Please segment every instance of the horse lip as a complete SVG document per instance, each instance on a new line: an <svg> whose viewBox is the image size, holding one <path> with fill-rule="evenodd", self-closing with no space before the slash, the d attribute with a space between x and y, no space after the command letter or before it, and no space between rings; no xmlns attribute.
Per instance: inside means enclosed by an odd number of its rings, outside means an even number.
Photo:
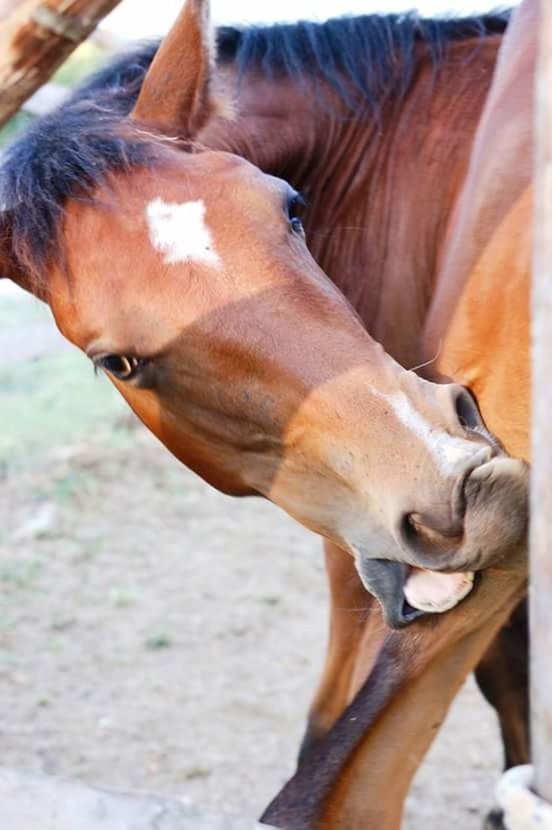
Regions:
<svg viewBox="0 0 552 830"><path fill-rule="evenodd" d="M421 617L429 616L427 612L416 609L408 605L404 595L404 588L409 572L409 566L401 562L379 559L370 559L360 555L357 559L357 569L362 582L367 591L375 597L381 606L385 623L392 629L402 629Z"/></svg>
<svg viewBox="0 0 552 830"><path fill-rule="evenodd" d="M458 479L453 489L452 498L452 515L463 524L467 509L467 502L465 490L466 484L473 471L480 465L475 465L471 464L468 468Z"/></svg>
<svg viewBox="0 0 552 830"><path fill-rule="evenodd" d="M475 472L494 462L501 457L508 457L500 447L487 441L485 445L475 456L459 478L454 490L454 494L453 498L459 499L463 504L463 510L462 515L464 516L468 507L466 492L466 487L472 476ZM489 447L491 451L489 455Z"/></svg>
<svg viewBox="0 0 552 830"><path fill-rule="evenodd" d="M464 519L469 506L466 494L466 487L470 479L474 472L487 464L492 462L500 453L498 449L488 442L486 442L484 447L479 450L459 477L453 489L452 500L452 504L453 516L462 522ZM489 457L489 446L491 450L491 454Z"/></svg>
<svg viewBox="0 0 552 830"><path fill-rule="evenodd" d="M387 626L392 629L403 629L421 618L438 615L445 612L422 610L411 606L405 596L405 587L411 572L411 566L396 561L365 558L361 556L357 560L357 569L362 582L367 591L376 598L382 609L384 620ZM458 569L436 568L432 570L441 572L458 573ZM472 588L466 595L472 594L477 584L477 574L473 574ZM463 602L464 597L455 604Z"/></svg>

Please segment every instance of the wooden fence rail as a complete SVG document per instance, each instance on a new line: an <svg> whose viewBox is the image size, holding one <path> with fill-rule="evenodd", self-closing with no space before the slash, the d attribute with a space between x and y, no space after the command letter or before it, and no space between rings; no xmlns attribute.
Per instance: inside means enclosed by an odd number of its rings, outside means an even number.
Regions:
<svg viewBox="0 0 552 830"><path fill-rule="evenodd" d="M120 0L46 0L18 0L18 2L2 2L0 9L0 126L8 120L37 89L44 84L75 48L92 32L103 17L119 4Z"/></svg>

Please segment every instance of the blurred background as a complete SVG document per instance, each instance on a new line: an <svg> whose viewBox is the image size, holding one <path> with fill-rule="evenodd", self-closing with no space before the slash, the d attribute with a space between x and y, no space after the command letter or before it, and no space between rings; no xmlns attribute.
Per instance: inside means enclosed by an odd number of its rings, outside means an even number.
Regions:
<svg viewBox="0 0 552 830"><path fill-rule="evenodd" d="M420 0L408 3L403 0L343 0L303 0L299 3L295 0L266 0L262 4L256 0L212 0L211 7L213 18L218 23L253 23L296 20L300 18L322 20L332 16L347 14L387 13L415 8L425 15L448 14L464 14L487 11L494 5L483 0L456 0L452 3L445 0ZM154 33L162 33L168 29L181 6L180 0L167 0L155 4L155 11L142 0L126 0L105 21L104 28L114 31L125 37L147 37Z"/></svg>
<svg viewBox="0 0 552 830"><path fill-rule="evenodd" d="M123 789L136 788L183 795L200 804L255 817L292 773L308 707L321 666L326 640L326 598L320 542L267 503L225 499L183 468L140 426L103 376L95 376L88 361L60 338L45 308L8 283L0 285L0 704L0 738L4 765L82 778L90 783ZM500 766L500 749L494 717L469 682L416 782L408 807L406 830L452 826L468 830L480 827ZM127 41L164 34L181 6L180 0L124 0L89 42L82 45L41 92L0 133L0 147ZM401 0L284 0L259 2L212 0L214 19L221 23L264 22L405 9ZM413 4L425 14L466 13L485 10L485 2L427 0Z"/></svg>

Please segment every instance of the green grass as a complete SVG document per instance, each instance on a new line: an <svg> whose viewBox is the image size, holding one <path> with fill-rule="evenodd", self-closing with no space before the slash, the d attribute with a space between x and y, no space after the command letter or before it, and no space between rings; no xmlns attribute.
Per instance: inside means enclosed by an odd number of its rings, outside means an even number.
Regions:
<svg viewBox="0 0 552 830"><path fill-rule="evenodd" d="M43 356L35 360L4 365L0 365L0 407L2 428L0 432L0 465L20 465L32 460L37 455L82 439L88 434L105 427L107 436L112 432L115 418L120 414L127 411L124 403L116 391L102 375L95 376L88 360L76 350ZM83 43L53 76L53 82L69 87L76 85L105 62L105 53L95 44ZM50 314L42 304L15 296L0 297L0 330L46 322ZM18 112L0 131L0 146L9 141L33 120L27 112ZM59 483L55 496L60 503L71 499L76 481L68 479ZM111 439L118 440L122 437L113 434Z"/></svg>
<svg viewBox="0 0 552 830"><path fill-rule="evenodd" d="M96 70L105 62L106 58L105 52L98 46L90 42L85 42L79 46L71 56L63 64L52 77L52 81L64 86L72 87L79 83Z"/></svg>
<svg viewBox="0 0 552 830"><path fill-rule="evenodd" d="M24 129L32 122L33 118L29 113L20 111L7 122L0 130L0 146L8 144L16 135Z"/></svg>
<svg viewBox="0 0 552 830"><path fill-rule="evenodd" d="M0 433L0 463L18 463L58 446L66 445L113 421L114 417L126 410L124 402L103 375L95 376L89 361L76 350L47 356L31 361L19 363L6 367L0 365L0 410L2 414L2 429ZM68 492L59 494L60 500L71 496ZM69 482L67 488L69 492L73 483Z"/></svg>
<svg viewBox="0 0 552 830"><path fill-rule="evenodd" d="M51 489L49 489L48 496L61 505L71 504L81 491L90 477L81 471L77 470L72 470L60 479L55 480Z"/></svg>
<svg viewBox="0 0 552 830"><path fill-rule="evenodd" d="M164 632L158 632L148 637L145 641L145 646L148 650L155 651L169 648L173 645L173 641L170 635Z"/></svg>
<svg viewBox="0 0 552 830"><path fill-rule="evenodd" d="M0 331L4 331L8 328L27 325L35 323L42 324L52 319L51 313L46 305L38 300L25 295L24 302L19 294L12 296L3 296L0 300Z"/></svg>
<svg viewBox="0 0 552 830"><path fill-rule="evenodd" d="M13 561L0 563L0 583L4 588L9 585L15 588L28 588L32 585L39 575L42 568L42 564L37 558L30 561L19 561L14 559Z"/></svg>

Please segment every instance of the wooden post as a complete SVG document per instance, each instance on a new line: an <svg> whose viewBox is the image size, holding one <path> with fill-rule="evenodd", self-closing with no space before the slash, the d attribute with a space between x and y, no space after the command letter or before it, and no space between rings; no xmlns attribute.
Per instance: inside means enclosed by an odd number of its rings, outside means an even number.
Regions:
<svg viewBox="0 0 552 830"><path fill-rule="evenodd" d="M533 317L533 340L532 353L533 375L533 431L530 554L531 653L531 712L532 752L535 771L535 789L542 798L552 804L552 0L540 0L539 51L536 104L535 215L534 219L535 235L532 311Z"/></svg>
<svg viewBox="0 0 552 830"><path fill-rule="evenodd" d="M21 0L17 2L2 0L0 22L0 126L7 121L36 90L49 79L52 74L70 54L94 29L100 20L118 4L121 0Z"/></svg>

